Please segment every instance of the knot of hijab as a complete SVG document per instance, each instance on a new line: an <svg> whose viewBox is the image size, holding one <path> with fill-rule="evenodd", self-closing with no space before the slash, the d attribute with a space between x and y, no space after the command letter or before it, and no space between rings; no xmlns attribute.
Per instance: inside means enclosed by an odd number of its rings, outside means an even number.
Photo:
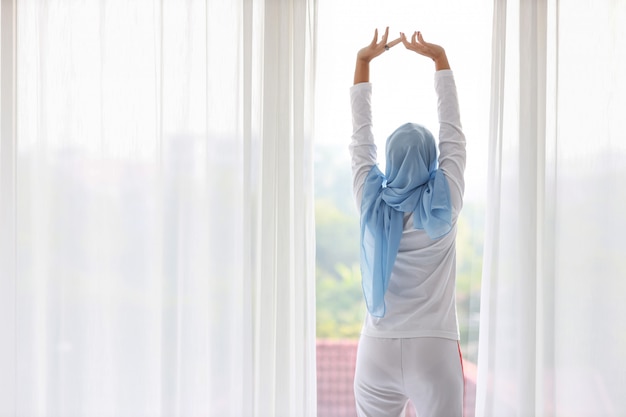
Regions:
<svg viewBox="0 0 626 417"><path fill-rule="evenodd" d="M384 317L386 309L384 299L391 273L398 251L403 230L404 213L413 213L413 225L415 229L424 229L431 239L437 239L447 234L451 229L451 209L449 185L442 171L437 168L437 148L432 134L423 126L411 122L400 126L386 141L386 174L382 173L377 165L373 166L365 180L361 206L361 267L363 292L369 313L375 317Z"/></svg>

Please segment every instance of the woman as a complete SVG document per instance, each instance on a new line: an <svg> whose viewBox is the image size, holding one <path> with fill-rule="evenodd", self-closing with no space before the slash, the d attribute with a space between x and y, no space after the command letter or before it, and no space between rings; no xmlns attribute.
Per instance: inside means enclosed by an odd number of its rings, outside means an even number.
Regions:
<svg viewBox="0 0 626 417"><path fill-rule="evenodd" d="M361 214L361 266L363 290L368 310L359 342L354 387L358 416L402 416L409 398L413 402L419 417L462 417L464 386L455 301L455 252L456 222L461 209L464 188L465 140L461 127L455 83L444 49L440 46L425 42L420 32L415 32L410 42L402 32L400 38L388 43L388 27L379 43L377 30L373 41L358 52L353 85L350 92L353 118L353 133L350 148L352 160L354 194ZM439 136L439 159L433 135L421 125L410 123L401 126L386 140L386 174L381 173L376 164L376 151L372 131L371 102L371 85L369 81L369 62L400 42L409 50L432 59L435 65L435 87L438 98Z"/></svg>

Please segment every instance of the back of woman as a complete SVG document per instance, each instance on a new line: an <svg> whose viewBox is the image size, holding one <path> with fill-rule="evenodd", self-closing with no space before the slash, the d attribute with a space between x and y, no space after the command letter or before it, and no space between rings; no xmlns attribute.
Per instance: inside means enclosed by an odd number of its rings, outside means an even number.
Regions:
<svg viewBox="0 0 626 417"><path fill-rule="evenodd" d="M455 302L456 253L455 248L457 218L462 207L465 161L465 138L462 132L454 78L443 47L425 42L417 31L409 43L405 36L387 43L388 28L380 44L376 33L371 44L359 51L351 95L353 130L350 152L352 157L353 189L361 217L361 267L363 290L368 310L359 343L355 381L355 396L359 416L400 416L410 398L420 416L462 416L463 380ZM386 173L382 173L376 165L377 151L372 132L371 96L373 87L369 81L369 62L401 41L410 50L433 59L436 68L435 77L439 122L438 149L433 135L425 127L415 123L405 123L389 136L386 146Z"/></svg>

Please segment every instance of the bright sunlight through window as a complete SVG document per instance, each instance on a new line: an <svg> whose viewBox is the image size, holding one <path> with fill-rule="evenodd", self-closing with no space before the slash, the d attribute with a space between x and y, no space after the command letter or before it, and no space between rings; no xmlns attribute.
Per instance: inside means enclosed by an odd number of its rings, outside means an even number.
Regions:
<svg viewBox="0 0 626 417"><path fill-rule="evenodd" d="M357 51L371 40L375 27L382 33L386 25L390 27L390 38L395 39L400 31L407 33L420 29L426 40L442 45L446 50L457 83L463 128L467 139L467 160L464 206L458 225L457 248L457 305L462 349L466 363L467 406L473 415L473 394L471 380L477 358L479 305L485 206L491 37L491 3L485 0L418 3L408 0L388 2L348 0L339 2L321 1L318 10L318 39L316 85L315 168L317 263L318 415L326 417L355 415L352 388L356 348L366 309L363 301L359 263L359 220L352 194L352 183L348 147L352 130L349 97ZM425 59L406 52L401 44L372 63L370 76L373 87L374 134L379 150L379 162L383 165L382 155L386 138L397 126L409 121L424 124L433 132L438 132L435 91L433 85L434 66Z"/></svg>

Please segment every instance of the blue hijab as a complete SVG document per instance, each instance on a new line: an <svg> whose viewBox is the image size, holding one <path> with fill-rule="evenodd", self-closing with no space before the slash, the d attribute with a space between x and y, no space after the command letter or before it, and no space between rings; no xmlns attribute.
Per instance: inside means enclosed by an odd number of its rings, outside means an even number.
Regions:
<svg viewBox="0 0 626 417"><path fill-rule="evenodd" d="M373 317L384 317L386 310L384 300L392 269L397 255L402 234L404 213L413 212L413 228L425 230L431 239L437 239L447 234L451 229L451 206L448 182L441 170L437 169L437 148L432 133L422 126L411 122L400 126L386 141L386 174L382 173L377 165L373 166L365 180L361 206L361 267L363 291L368 310Z"/></svg>

